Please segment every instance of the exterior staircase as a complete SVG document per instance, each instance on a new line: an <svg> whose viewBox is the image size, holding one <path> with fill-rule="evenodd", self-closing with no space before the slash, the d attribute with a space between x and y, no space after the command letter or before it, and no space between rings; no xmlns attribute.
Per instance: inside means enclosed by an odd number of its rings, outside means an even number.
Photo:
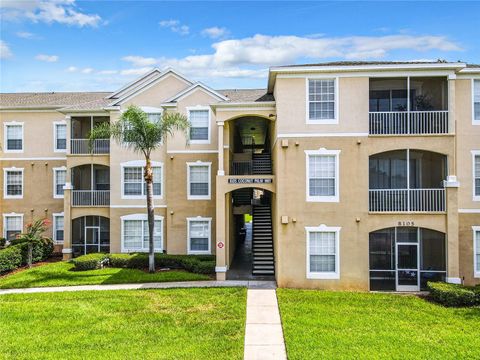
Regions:
<svg viewBox="0 0 480 360"><path fill-rule="evenodd" d="M271 154L269 153L254 153L252 157L253 162L252 167L252 174L263 175L271 175L272 173L272 167Z"/></svg>
<svg viewBox="0 0 480 360"><path fill-rule="evenodd" d="M269 275L273 276L275 272L274 260L273 237L272 227L271 206L269 205L255 205L253 208L253 234L252 238L253 256L253 267L252 271L253 275Z"/></svg>

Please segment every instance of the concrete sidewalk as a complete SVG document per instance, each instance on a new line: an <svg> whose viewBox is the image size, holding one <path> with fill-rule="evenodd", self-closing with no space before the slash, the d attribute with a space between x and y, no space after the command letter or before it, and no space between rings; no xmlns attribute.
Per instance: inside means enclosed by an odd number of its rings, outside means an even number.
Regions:
<svg viewBox="0 0 480 360"><path fill-rule="evenodd" d="M249 289L247 295L247 312L244 355L244 360L285 360L287 359L281 322L275 289Z"/></svg>
<svg viewBox="0 0 480 360"><path fill-rule="evenodd" d="M229 280L225 281L197 281L175 282L149 283L125 284L97 285L68 286L56 287L20 288L22 289L0 289L0 295L11 294L45 293L54 292L94 291L115 290L127 290L150 289L184 288L197 288L220 287L246 287L250 289L275 289L276 285L275 281L244 281Z"/></svg>

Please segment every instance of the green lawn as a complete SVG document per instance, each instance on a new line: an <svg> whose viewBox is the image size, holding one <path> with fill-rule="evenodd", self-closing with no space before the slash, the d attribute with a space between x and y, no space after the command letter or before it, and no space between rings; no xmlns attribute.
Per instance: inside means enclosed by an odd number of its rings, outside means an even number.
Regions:
<svg viewBox="0 0 480 360"><path fill-rule="evenodd" d="M108 291L84 291L78 292L0 295L0 359L187 359L243 359L243 354L246 308L246 288L191 288L183 289Z"/></svg>
<svg viewBox="0 0 480 360"><path fill-rule="evenodd" d="M157 272L152 274L139 270L134 269L108 268L96 270L82 271L72 271L73 264L66 262L57 262L38 266L9 275L0 277L0 288L24 288L35 287L58 286L86 285L99 284L115 284L128 283L151 282L189 281L198 280L209 280L209 276L198 274L190 273L183 271L173 271Z"/></svg>
<svg viewBox="0 0 480 360"><path fill-rule="evenodd" d="M301 359L449 359L480 359L480 308L452 309L433 304L417 297L381 294L278 289L277 291L288 355L290 360Z"/></svg>

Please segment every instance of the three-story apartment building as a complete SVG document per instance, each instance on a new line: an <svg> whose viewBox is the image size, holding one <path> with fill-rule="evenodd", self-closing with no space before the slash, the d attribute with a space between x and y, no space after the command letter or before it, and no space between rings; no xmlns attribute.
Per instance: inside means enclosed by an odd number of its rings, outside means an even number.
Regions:
<svg viewBox="0 0 480 360"><path fill-rule="evenodd" d="M339 62L275 67L269 70L268 89L213 90L170 69L162 71L155 69L113 93L21 93L0 95L0 130L3 194L0 204L2 235L9 240L34 218L46 217L52 220L52 237L66 258L92 252L139 252L148 250L146 206L142 156L108 139L97 140L90 148L87 138L91 128L102 122L116 121L129 104L140 106L154 122L165 112L174 111L186 114L192 124L187 139L180 133L168 139L154 155L155 251L176 254L216 254L216 273L219 280L243 273L247 278L274 276L280 286L331 289L385 290L414 291L423 288L429 279L469 284L480 283L480 66L445 62ZM253 216L252 242L244 240L245 213Z"/></svg>

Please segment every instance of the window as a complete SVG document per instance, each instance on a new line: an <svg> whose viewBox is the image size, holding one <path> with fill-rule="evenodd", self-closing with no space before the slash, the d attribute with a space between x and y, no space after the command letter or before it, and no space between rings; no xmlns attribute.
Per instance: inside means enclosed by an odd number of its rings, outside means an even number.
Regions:
<svg viewBox="0 0 480 360"><path fill-rule="evenodd" d="M53 169L54 173L54 198L63 198L64 196L64 191L63 187L65 186L66 180L66 174L67 172L65 167L61 167L63 168L55 168Z"/></svg>
<svg viewBox="0 0 480 360"><path fill-rule="evenodd" d="M307 100L307 123L329 124L333 124L337 123L337 111L338 113L337 104L337 79L307 79L307 91L308 95Z"/></svg>
<svg viewBox="0 0 480 360"><path fill-rule="evenodd" d="M8 123L5 123L4 133L5 135L5 141L6 146L5 148L5 152L23 152L23 123L12 122Z"/></svg>
<svg viewBox="0 0 480 360"><path fill-rule="evenodd" d="M307 193L307 201L330 202L339 202L339 168L338 159L340 151L338 150L331 150L322 149L314 151L306 150L306 175L307 181L306 185Z"/></svg>
<svg viewBox="0 0 480 360"><path fill-rule="evenodd" d="M16 235L21 233L23 229L23 215L21 214L17 214L13 213L11 214L7 214L9 215L4 214L4 232L3 236L9 241L16 239Z"/></svg>
<svg viewBox="0 0 480 360"><path fill-rule="evenodd" d="M188 169L188 181L187 198L191 200L209 200L211 196L210 175L211 163L195 162L197 163L187 163Z"/></svg>
<svg viewBox="0 0 480 360"><path fill-rule="evenodd" d="M190 139L191 143L195 144L204 143L210 143L210 111L208 107L198 107L194 108L188 109L188 117L190 124Z"/></svg>
<svg viewBox="0 0 480 360"><path fill-rule="evenodd" d="M473 159L473 200L476 201L480 201L480 150L474 150L476 151L472 151Z"/></svg>
<svg viewBox="0 0 480 360"><path fill-rule="evenodd" d="M58 122L54 123L54 151L57 152L62 152L66 151L66 138L67 126L65 123L61 122Z"/></svg>
<svg viewBox="0 0 480 360"><path fill-rule="evenodd" d="M58 214L53 214L53 239L55 243L63 243L64 239L64 216L63 212Z"/></svg>
<svg viewBox="0 0 480 360"><path fill-rule="evenodd" d="M188 246L188 254L211 254L211 218L204 218L198 217L196 218L187 218Z"/></svg>
<svg viewBox="0 0 480 360"><path fill-rule="evenodd" d="M143 251L149 251L149 237L148 220L146 214L133 214L133 215L122 216L122 252ZM163 252L163 217L159 216L155 216L154 227L154 248L156 252Z"/></svg>
<svg viewBox="0 0 480 360"><path fill-rule="evenodd" d="M147 187L144 178L144 171L145 161L134 161L122 164L122 189L123 187L122 196L124 198L144 198L147 193ZM162 198L163 167L161 163L157 162L152 162L153 180L153 196L157 198Z"/></svg>
<svg viewBox="0 0 480 360"><path fill-rule="evenodd" d="M23 168L8 168L4 170L4 198L10 199L23 198Z"/></svg>
<svg viewBox="0 0 480 360"><path fill-rule="evenodd" d="M472 111L473 117L472 121L474 125L480 125L480 79L476 79L472 81L472 90L473 96Z"/></svg>
<svg viewBox="0 0 480 360"><path fill-rule="evenodd" d="M339 237L340 227L328 227L324 225L317 227L306 227L307 239L307 278L312 279L340 279L339 264Z"/></svg>
<svg viewBox="0 0 480 360"><path fill-rule="evenodd" d="M474 252L474 277L479 278L480 278L480 226L474 226L472 227L473 231L473 238L474 244L473 248Z"/></svg>

